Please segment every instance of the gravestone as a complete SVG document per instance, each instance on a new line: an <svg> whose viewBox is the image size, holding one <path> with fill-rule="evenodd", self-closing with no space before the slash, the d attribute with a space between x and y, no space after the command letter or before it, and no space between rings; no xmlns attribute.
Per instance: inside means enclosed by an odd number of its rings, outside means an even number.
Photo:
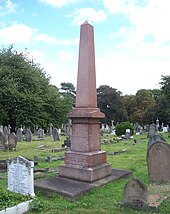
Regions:
<svg viewBox="0 0 170 214"><path fill-rule="evenodd" d="M52 136L53 124L51 122L49 125L49 136Z"/></svg>
<svg viewBox="0 0 170 214"><path fill-rule="evenodd" d="M16 137L15 133L11 132L13 133L10 133L9 137L8 135L8 146L9 150L13 150L11 151L16 150L17 140L17 135Z"/></svg>
<svg viewBox="0 0 170 214"><path fill-rule="evenodd" d="M35 196L34 191L34 183L33 172L34 162L26 159L23 157L19 156L17 157L12 159L8 159L7 161L8 179L8 190L13 192L20 193L24 195L28 195Z"/></svg>
<svg viewBox="0 0 170 214"><path fill-rule="evenodd" d="M32 140L32 135L31 130L27 128L25 134L25 141L27 142L31 142Z"/></svg>
<svg viewBox="0 0 170 214"><path fill-rule="evenodd" d="M170 145L160 139L161 140L157 140L151 143L149 144L151 144L148 148L147 153L147 157L148 175L149 177L152 182L169 182L170 180Z"/></svg>
<svg viewBox="0 0 170 214"><path fill-rule="evenodd" d="M57 127L56 129L55 127L52 132L52 134L54 141L60 141L60 137L58 131Z"/></svg>
<svg viewBox="0 0 170 214"><path fill-rule="evenodd" d="M146 137L150 138L156 134L156 125L154 123L149 126L148 136Z"/></svg>
<svg viewBox="0 0 170 214"><path fill-rule="evenodd" d="M123 207L124 205L128 205L132 208L136 210L143 210L147 209L148 191L146 186L142 181L137 178L132 178L134 179L129 180L126 184L124 188L124 199L122 203Z"/></svg>
<svg viewBox="0 0 170 214"><path fill-rule="evenodd" d="M23 140L22 137L22 128L18 128L17 131L16 135L17 133L17 142L21 142Z"/></svg>
<svg viewBox="0 0 170 214"><path fill-rule="evenodd" d="M162 142L164 142L165 144L166 141L162 135L161 134L157 134L153 136L149 139L148 144L148 148L155 142L157 141Z"/></svg>
<svg viewBox="0 0 170 214"><path fill-rule="evenodd" d="M157 117L156 124L156 131L159 131L159 127L160 127L159 123L159 119Z"/></svg>
<svg viewBox="0 0 170 214"><path fill-rule="evenodd" d="M131 134L131 130L130 129L126 129L125 136L126 139L129 139Z"/></svg>
<svg viewBox="0 0 170 214"><path fill-rule="evenodd" d="M4 134L4 140L5 140L4 144L8 145L8 131L7 126L4 126L3 132Z"/></svg>
<svg viewBox="0 0 170 214"><path fill-rule="evenodd" d="M3 125L0 125L0 132L3 132Z"/></svg>
<svg viewBox="0 0 170 214"><path fill-rule="evenodd" d="M39 129L38 132L38 138L44 138L44 130L43 129Z"/></svg>
<svg viewBox="0 0 170 214"><path fill-rule="evenodd" d="M6 148L5 142L5 138L3 132L0 131L0 150L5 150Z"/></svg>

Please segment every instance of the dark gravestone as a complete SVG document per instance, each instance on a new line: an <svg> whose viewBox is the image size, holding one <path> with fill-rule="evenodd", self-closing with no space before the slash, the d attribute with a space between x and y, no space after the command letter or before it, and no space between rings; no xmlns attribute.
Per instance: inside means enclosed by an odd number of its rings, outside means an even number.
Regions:
<svg viewBox="0 0 170 214"><path fill-rule="evenodd" d="M123 205L128 205L132 208L136 210L143 210L147 209L147 206L148 192L147 188L144 183L140 180L136 178L137 179L132 179L128 181L124 188L124 198L123 202L120 203Z"/></svg>
<svg viewBox="0 0 170 214"><path fill-rule="evenodd" d="M126 129L125 136L126 139L129 139L131 135L131 130L130 129Z"/></svg>
<svg viewBox="0 0 170 214"><path fill-rule="evenodd" d="M0 131L0 150L5 150L6 148L5 142L5 138L3 132Z"/></svg>
<svg viewBox="0 0 170 214"><path fill-rule="evenodd" d="M64 144L62 144L62 147L71 147L71 141L68 137L65 141L64 139Z"/></svg>
<svg viewBox="0 0 170 214"><path fill-rule="evenodd" d="M59 133L57 128L54 128L52 132L52 134L54 141L60 141L60 138Z"/></svg>
<svg viewBox="0 0 170 214"><path fill-rule="evenodd" d="M155 142L157 141L166 143L166 142L162 135L161 134L157 134L153 136L149 139L148 144L148 148Z"/></svg>
<svg viewBox="0 0 170 214"><path fill-rule="evenodd" d="M146 137L150 138L156 134L156 125L154 123L149 126L148 136Z"/></svg>
<svg viewBox="0 0 170 214"><path fill-rule="evenodd" d="M38 138L44 138L44 130L43 129L39 129L38 132Z"/></svg>
<svg viewBox="0 0 170 214"><path fill-rule="evenodd" d="M158 140L154 142L148 147L147 155L147 159L148 173L149 177L152 182L169 182L170 180L170 145L165 142L161 141L162 140Z"/></svg>
<svg viewBox="0 0 170 214"><path fill-rule="evenodd" d="M20 128L18 128L17 131L16 135L17 133L17 141L20 142L23 140L22 137L22 129Z"/></svg>
<svg viewBox="0 0 170 214"><path fill-rule="evenodd" d="M32 135L31 130L27 128L25 134L25 141L27 142L31 142L32 140Z"/></svg>
<svg viewBox="0 0 170 214"><path fill-rule="evenodd" d="M15 133L10 133L10 135L8 137L8 146L9 150L13 150L11 151L16 150L17 140L17 135L16 137Z"/></svg>

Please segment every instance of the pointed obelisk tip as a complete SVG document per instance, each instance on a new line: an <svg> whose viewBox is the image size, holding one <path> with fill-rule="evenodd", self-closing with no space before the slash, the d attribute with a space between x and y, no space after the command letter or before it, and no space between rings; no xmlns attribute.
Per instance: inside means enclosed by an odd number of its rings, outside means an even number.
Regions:
<svg viewBox="0 0 170 214"><path fill-rule="evenodd" d="M87 20L81 25L89 24Z"/></svg>

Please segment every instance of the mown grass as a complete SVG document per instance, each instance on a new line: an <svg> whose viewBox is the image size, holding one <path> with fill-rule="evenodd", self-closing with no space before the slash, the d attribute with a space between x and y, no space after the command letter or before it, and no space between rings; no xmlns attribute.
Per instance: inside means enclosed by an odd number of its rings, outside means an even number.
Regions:
<svg viewBox="0 0 170 214"><path fill-rule="evenodd" d="M121 179L115 182L111 182L101 187L93 189L76 200L77 201L72 202L64 198L58 194L44 195L40 193L36 193L36 198L31 206L33 208L27 213L31 214L35 213L56 214L60 213L77 214L101 214L105 213L126 214L133 214L137 213L141 214L147 212L141 211L137 211L133 210L128 207L123 208L119 206L119 202L123 199L124 191L124 187L128 180L129 179ZM126 149L126 152L123 152L116 155L107 155L107 162L112 165L113 168L117 168L122 169L131 170L133 173L131 177L136 177L140 179L147 185L151 184L150 183L148 176L146 159L147 145L148 139L145 134L138 136L133 137L138 140L139 143L133 144L134 139L125 140L117 142L115 139L113 143L106 144L102 143L101 146L103 151L110 152L118 152L123 150L121 149ZM49 156L58 157L64 155L64 151L55 153L50 150L53 148L61 148L64 138L64 136L60 142L54 142L51 138L47 137L44 141L23 142L17 143L17 151L11 152L10 151L6 152L0 151L0 160L15 157L20 155L26 158L32 159L36 156L43 158ZM54 161L50 163L46 162L40 161L35 168L50 167L57 167L63 163L63 161ZM159 208L159 213L170 213L170 198L167 198L161 205ZM5 190L7 187L7 179L0 179L0 187ZM44 150L39 150L38 147L39 144L47 145ZM164 133L164 137L169 144L170 142L170 138L168 138L168 134ZM6 176L6 173L1 173L0 176ZM115 138L115 136L110 136L109 134L108 138ZM101 140L103 143L103 139L107 137L105 135Z"/></svg>

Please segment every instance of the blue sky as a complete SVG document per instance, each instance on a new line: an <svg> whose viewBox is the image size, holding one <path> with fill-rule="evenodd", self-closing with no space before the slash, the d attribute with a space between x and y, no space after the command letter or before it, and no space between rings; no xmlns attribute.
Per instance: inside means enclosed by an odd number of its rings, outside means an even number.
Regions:
<svg viewBox="0 0 170 214"><path fill-rule="evenodd" d="M15 50L22 52L28 52L31 57L51 76L51 83L59 87L61 82L72 82L76 87L80 26L86 20L94 26L95 38L95 49L96 65L97 87L101 85L108 85L121 91L123 95L128 94L134 94L140 89L152 89L159 88L159 83L162 75L170 75L170 30L169 26L170 14L170 0L0 0L0 48L7 47L12 43Z"/></svg>

